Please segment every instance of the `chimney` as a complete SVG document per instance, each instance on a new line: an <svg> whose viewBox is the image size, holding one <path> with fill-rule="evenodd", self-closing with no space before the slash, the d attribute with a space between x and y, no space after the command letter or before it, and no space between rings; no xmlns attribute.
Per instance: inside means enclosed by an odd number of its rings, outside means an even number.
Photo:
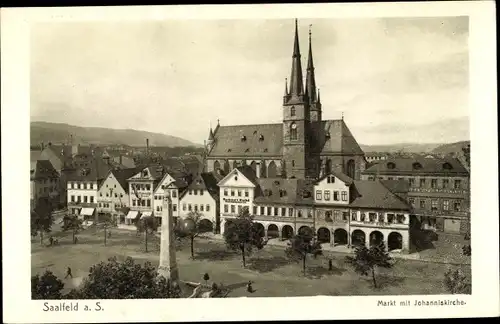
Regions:
<svg viewBox="0 0 500 324"><path fill-rule="evenodd" d="M120 153L119 160L120 165L122 165L122 156Z"/></svg>
<svg viewBox="0 0 500 324"><path fill-rule="evenodd" d="M257 162L256 165L256 177L259 178L260 178L261 174L260 162Z"/></svg>
<svg viewBox="0 0 500 324"><path fill-rule="evenodd" d="M149 154L149 139L146 139L146 153Z"/></svg>

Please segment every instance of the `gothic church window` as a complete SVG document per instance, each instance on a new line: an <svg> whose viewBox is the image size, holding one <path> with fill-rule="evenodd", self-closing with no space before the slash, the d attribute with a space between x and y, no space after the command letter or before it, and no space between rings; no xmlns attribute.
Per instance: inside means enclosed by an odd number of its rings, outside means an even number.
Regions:
<svg viewBox="0 0 500 324"><path fill-rule="evenodd" d="M294 123L292 123L290 127L290 136L291 140L297 140L297 125Z"/></svg>
<svg viewBox="0 0 500 324"><path fill-rule="evenodd" d="M290 114L291 116L295 116L296 114L295 107L291 107Z"/></svg>

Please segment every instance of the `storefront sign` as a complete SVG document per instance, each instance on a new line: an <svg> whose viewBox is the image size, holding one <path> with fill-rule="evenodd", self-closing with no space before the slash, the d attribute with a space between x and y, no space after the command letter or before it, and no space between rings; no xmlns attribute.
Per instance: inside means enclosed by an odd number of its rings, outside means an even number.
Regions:
<svg viewBox="0 0 500 324"><path fill-rule="evenodd" d="M248 203L250 200L248 198L244 199L245 198L223 198L223 201L226 203L239 203L237 204Z"/></svg>

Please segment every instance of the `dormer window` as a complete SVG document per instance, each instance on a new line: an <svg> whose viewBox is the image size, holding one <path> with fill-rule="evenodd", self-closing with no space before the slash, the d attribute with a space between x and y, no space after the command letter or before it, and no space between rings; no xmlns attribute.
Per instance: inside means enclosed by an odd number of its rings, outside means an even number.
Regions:
<svg viewBox="0 0 500 324"><path fill-rule="evenodd" d="M448 170L449 170L453 169L452 165L449 163L447 162L443 164L443 169Z"/></svg>
<svg viewBox="0 0 500 324"><path fill-rule="evenodd" d="M241 136L241 141L244 141L242 142L246 141L246 136L244 135Z"/></svg>
<svg viewBox="0 0 500 324"><path fill-rule="evenodd" d="M264 140L264 136L261 134L259 137L259 141L263 141Z"/></svg>
<svg viewBox="0 0 500 324"><path fill-rule="evenodd" d="M396 167L395 163L391 162L387 163L387 168L390 169L394 169Z"/></svg>
<svg viewBox="0 0 500 324"><path fill-rule="evenodd" d="M413 166L413 169L417 170L422 169L422 165L418 162L414 162L416 163L413 163L412 168Z"/></svg>

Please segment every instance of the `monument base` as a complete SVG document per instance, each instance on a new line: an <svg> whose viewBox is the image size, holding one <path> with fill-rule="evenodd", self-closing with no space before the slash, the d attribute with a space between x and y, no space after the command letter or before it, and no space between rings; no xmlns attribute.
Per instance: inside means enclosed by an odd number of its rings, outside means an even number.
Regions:
<svg viewBox="0 0 500 324"><path fill-rule="evenodd" d="M158 273L164 277L168 280L169 279L173 282L177 283L178 285L179 277L179 273L177 267L173 267L159 266L158 269Z"/></svg>

